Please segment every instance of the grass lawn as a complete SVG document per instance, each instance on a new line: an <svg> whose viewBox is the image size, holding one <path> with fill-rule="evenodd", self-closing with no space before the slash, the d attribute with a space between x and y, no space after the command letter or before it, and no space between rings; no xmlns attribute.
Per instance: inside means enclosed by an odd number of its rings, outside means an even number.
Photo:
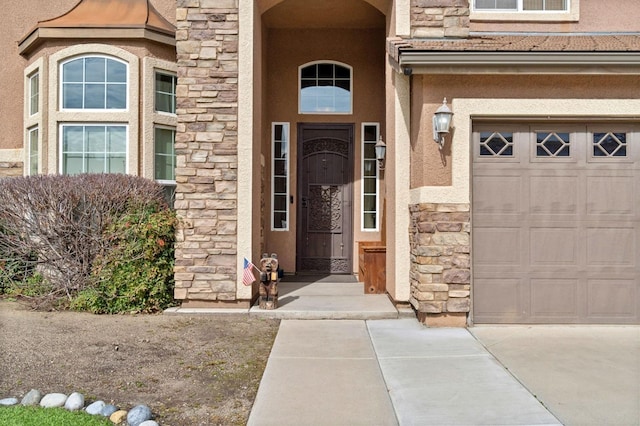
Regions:
<svg viewBox="0 0 640 426"><path fill-rule="evenodd" d="M101 416L94 416L81 411L71 411L61 408L50 408L13 406L0 408L0 425L7 426L113 426L109 419Z"/></svg>

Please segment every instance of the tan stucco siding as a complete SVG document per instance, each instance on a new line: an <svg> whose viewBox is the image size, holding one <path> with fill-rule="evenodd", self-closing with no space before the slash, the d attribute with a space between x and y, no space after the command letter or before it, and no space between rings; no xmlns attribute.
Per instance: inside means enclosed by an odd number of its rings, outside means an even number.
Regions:
<svg viewBox="0 0 640 426"><path fill-rule="evenodd" d="M532 22L522 21L518 22L512 21L481 21L482 14L471 14L470 31L506 32L504 31L533 32L634 32L640 29L637 17L640 13L640 3L635 0L602 1L584 0L573 0L574 2L579 1L578 18L559 18L555 21L544 21ZM524 13L519 13L520 17L525 20ZM501 14L508 19L509 14ZM545 14L540 14L544 20Z"/></svg>
<svg viewBox="0 0 640 426"><path fill-rule="evenodd" d="M443 150L440 151L432 136L432 117L437 108L442 104L442 99L446 97L450 105L458 99L472 98L477 99L632 99L640 98L640 76L566 75L561 76L521 75L484 75L480 76L466 75L424 75L412 77L413 118L412 123L411 189L425 186L447 186L453 183L452 166L457 160L452 154L451 139L461 137L459 130L462 119L453 108L454 114L451 133Z"/></svg>
<svg viewBox="0 0 640 426"><path fill-rule="evenodd" d="M22 2L3 2L3 14L0 17L0 44L2 56L3 77L0 81L0 113L3 119L0 128L4 137L0 141L0 149L22 149L24 141L24 125L23 121L24 99L24 69L39 58L45 57L72 45L79 44L78 40L49 42L26 58L18 54L18 42L32 30L38 22L60 16L77 4L79 0L29 0L26 4ZM139 57L150 56L169 61L175 62L175 50L155 43L125 42L127 43L100 40L99 43L122 47ZM175 23L175 0L152 0L154 7L170 22ZM47 93L41 86L47 83L45 78L40 78L41 93ZM81 43L93 42L88 39L82 39Z"/></svg>
<svg viewBox="0 0 640 426"><path fill-rule="evenodd" d="M290 194L297 194L295 166L296 160L297 123L308 122L333 123L354 123L354 156L355 160L354 177L354 222L355 240L379 240L379 233L360 232L360 152L361 122L378 122L381 126L381 134L385 137L384 30L297 30L275 29L269 31L267 37L267 75L266 82L267 86L265 102L266 116L262 131L262 152L267 153L266 172L270 177L270 136L272 122L289 122L291 131L290 136L292 153L290 160ZM323 60L340 62L353 67L353 114L330 114L322 115L298 114L298 67L309 62ZM271 231L270 223L266 221L266 251L278 253L283 268L288 272L295 271L296 204L291 205L289 231ZM267 195L265 212L270 218L270 199ZM267 182L267 194L271 191L269 177Z"/></svg>

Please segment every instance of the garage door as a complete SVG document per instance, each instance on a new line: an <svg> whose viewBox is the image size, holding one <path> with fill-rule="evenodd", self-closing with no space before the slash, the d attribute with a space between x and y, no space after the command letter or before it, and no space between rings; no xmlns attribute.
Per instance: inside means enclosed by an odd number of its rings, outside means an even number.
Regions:
<svg viewBox="0 0 640 426"><path fill-rule="evenodd" d="M640 323L640 182L639 139L634 126L620 123L580 124L541 123L522 124L475 124L473 135L473 199L472 203L473 319L475 323Z"/></svg>

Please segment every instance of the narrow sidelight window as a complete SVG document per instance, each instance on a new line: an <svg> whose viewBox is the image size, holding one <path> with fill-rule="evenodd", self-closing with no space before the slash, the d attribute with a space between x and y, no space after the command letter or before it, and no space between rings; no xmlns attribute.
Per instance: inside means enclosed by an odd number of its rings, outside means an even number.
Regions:
<svg viewBox="0 0 640 426"><path fill-rule="evenodd" d="M289 123L272 123L272 200L271 204L272 230L284 231L289 229L288 223L289 213L289 205L288 201L289 195Z"/></svg>
<svg viewBox="0 0 640 426"><path fill-rule="evenodd" d="M379 170L376 158L375 150L375 146L379 138L380 132L378 123L363 123L362 128L362 171L361 180L362 184L361 217L363 231L379 231Z"/></svg>

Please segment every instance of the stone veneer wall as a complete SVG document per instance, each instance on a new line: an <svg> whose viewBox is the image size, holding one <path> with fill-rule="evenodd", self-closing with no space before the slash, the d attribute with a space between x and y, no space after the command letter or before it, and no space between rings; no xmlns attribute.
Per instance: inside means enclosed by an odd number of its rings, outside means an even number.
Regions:
<svg viewBox="0 0 640 426"><path fill-rule="evenodd" d="M23 176L23 162L0 162L0 177L8 177Z"/></svg>
<svg viewBox="0 0 640 426"><path fill-rule="evenodd" d="M445 37L460 38L466 38L469 34L469 0L411 0L411 36L414 38L441 38Z"/></svg>
<svg viewBox="0 0 640 426"><path fill-rule="evenodd" d="M177 233L175 277L175 298L183 300L183 306L209 306L216 303L236 303L237 210L238 36L238 0L177 0L176 20L177 58L178 67L177 106L178 124L176 138L176 195L175 208L182 221Z"/></svg>
<svg viewBox="0 0 640 426"><path fill-rule="evenodd" d="M419 319L428 325L437 326L465 326L467 322L467 314L470 310L470 204L434 204L424 203L410 206L411 221L410 230L411 256L411 289L410 302L417 312Z"/></svg>

